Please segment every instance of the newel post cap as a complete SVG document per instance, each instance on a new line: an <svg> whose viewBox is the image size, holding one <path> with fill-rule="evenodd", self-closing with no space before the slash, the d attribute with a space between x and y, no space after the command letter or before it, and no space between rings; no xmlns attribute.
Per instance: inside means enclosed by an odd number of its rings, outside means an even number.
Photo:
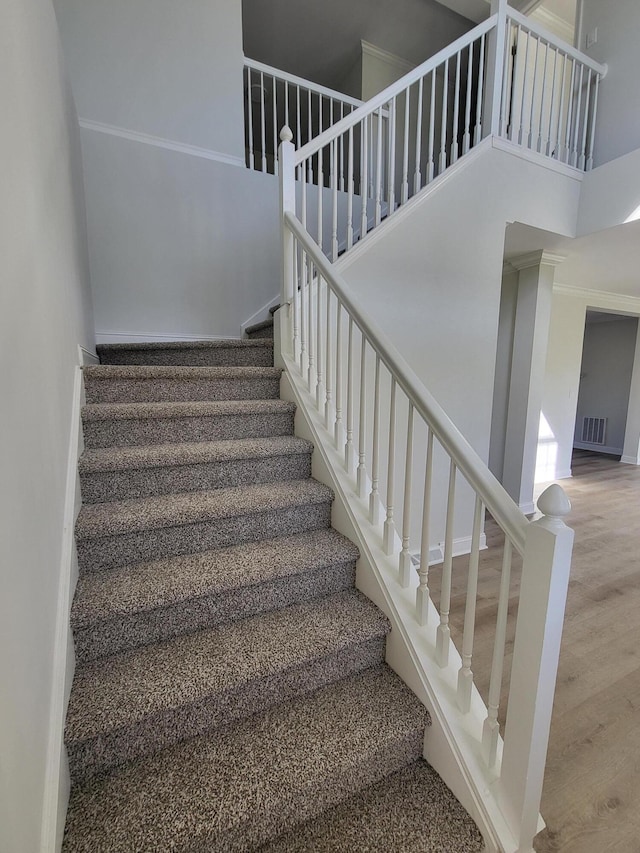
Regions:
<svg viewBox="0 0 640 853"><path fill-rule="evenodd" d="M551 484L539 497L537 503L537 507L544 516L561 522L571 512L571 502L562 488L557 484Z"/></svg>
<svg viewBox="0 0 640 853"><path fill-rule="evenodd" d="M291 129L286 125L281 129L279 137L282 142L291 142L293 138L293 134Z"/></svg>

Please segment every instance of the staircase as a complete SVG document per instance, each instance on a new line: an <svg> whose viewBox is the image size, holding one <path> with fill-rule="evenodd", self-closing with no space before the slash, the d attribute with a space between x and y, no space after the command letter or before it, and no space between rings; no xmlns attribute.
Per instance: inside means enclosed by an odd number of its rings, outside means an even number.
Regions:
<svg viewBox="0 0 640 853"><path fill-rule="evenodd" d="M85 449L79 467L84 502L75 527L80 576L71 613L77 660L65 731L72 786L63 851L208 851L265 849L270 851L341 850L477 851L483 842L471 819L421 756L428 712L384 662L388 620L355 586L356 547L331 527L332 491L311 477L312 444L294 436L294 404L279 399L280 370L273 367L273 341L262 339L190 344L115 345L98 348L102 365L83 369L87 403L83 410Z"/></svg>

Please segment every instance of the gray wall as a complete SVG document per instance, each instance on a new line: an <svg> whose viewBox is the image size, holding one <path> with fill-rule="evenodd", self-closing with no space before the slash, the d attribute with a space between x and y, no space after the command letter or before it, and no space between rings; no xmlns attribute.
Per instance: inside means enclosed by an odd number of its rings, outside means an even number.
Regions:
<svg viewBox="0 0 640 853"><path fill-rule="evenodd" d="M583 417L607 417L606 447L608 451L622 454L623 448L638 324L637 318L621 317L610 314L611 319L597 322L589 322L589 313L585 330L574 439L576 445L583 446L581 442Z"/></svg>
<svg viewBox="0 0 640 853"><path fill-rule="evenodd" d="M89 292L80 149L75 112L64 72L54 12L50 0L4 0L0 7L0 110L3 118L0 147L0 339L2 416L0 420L0 540L2 575L0 615L0 849L9 853L38 853L40 846L45 771L49 732L56 611L60 578L63 514L74 373L78 343L92 348L93 330Z"/></svg>

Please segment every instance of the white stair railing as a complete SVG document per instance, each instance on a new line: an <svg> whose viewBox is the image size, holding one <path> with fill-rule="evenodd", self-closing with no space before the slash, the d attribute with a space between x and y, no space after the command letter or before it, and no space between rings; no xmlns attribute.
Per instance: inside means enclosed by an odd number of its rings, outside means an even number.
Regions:
<svg viewBox="0 0 640 853"><path fill-rule="evenodd" d="M590 59L515 10L508 8L505 36L505 63L502 92L499 134L517 144L581 170L592 169L599 84L607 68Z"/></svg>
<svg viewBox="0 0 640 853"><path fill-rule="evenodd" d="M414 624L419 625L429 654L441 670L457 666L456 713L466 720L482 707L484 719L475 729L486 776L480 796L493 797L516 843L514 850L530 851L536 834L574 532L562 522L571 507L560 486L551 486L537 501L543 518L530 524L384 334L371 321L350 294L345 283L294 213L296 199L294 164L300 165L285 129L280 151L284 262L280 351L287 373L321 426L322 438L348 476L350 501L361 505L364 538L379 543L389 559L382 569L390 574L389 583L415 590ZM503 533L502 571L493 653L486 706L474 687L474 635L481 536L487 509ZM449 623L455 536L462 527L471 530L463 631L459 657L453 653ZM513 590L509 580L514 552L523 558L520 600L513 655L504 742L499 729L508 606ZM442 531L444 541L438 609L430 597L431 544ZM444 465L448 470L448 486L441 495L433 483ZM463 510L471 494L472 518ZM417 572L411 557L419 550Z"/></svg>
<svg viewBox="0 0 640 853"><path fill-rule="evenodd" d="M501 10L302 146L298 144L294 162L299 189L295 214L332 261L448 169L490 133L519 146L582 170L592 168L598 88L607 66L600 65L502 3Z"/></svg>
<svg viewBox="0 0 640 853"><path fill-rule="evenodd" d="M278 175L277 153L279 141L279 132L283 125L290 126L297 146L302 146L361 105L362 101L348 96L245 57L244 74L245 149L247 168ZM337 164L344 179L344 162Z"/></svg>

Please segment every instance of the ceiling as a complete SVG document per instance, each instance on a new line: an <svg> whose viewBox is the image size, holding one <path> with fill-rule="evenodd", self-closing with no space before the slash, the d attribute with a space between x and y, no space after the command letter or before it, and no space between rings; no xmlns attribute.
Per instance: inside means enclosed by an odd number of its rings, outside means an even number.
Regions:
<svg viewBox="0 0 640 853"><path fill-rule="evenodd" d="M640 219L576 239L569 238L516 223L507 227L505 242L505 260L542 249L567 257L556 269L555 282L568 286L629 296L640 297Z"/></svg>

